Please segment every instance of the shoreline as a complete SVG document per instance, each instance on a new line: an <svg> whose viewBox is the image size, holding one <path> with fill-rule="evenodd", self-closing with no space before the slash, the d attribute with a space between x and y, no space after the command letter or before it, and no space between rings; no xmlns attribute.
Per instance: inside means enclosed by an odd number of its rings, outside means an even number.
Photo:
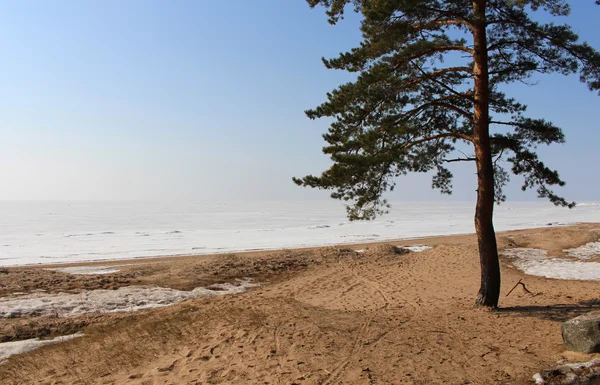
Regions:
<svg viewBox="0 0 600 385"><path fill-rule="evenodd" d="M116 207L100 203L80 205L31 205L19 207L5 206L0 225L0 267L44 265L117 260L133 260L141 258L170 257L279 250L284 248L295 249L334 246L343 244L354 245L376 242L393 242L421 238L474 233L473 206L464 202L449 203L437 202L395 202L393 211L372 221L349 221L335 202L315 204L308 202L274 204L268 203L220 206L181 204L164 205L128 204ZM495 229L501 231L545 227L549 224L564 225L600 221L600 204L579 207L569 210L541 202L512 202L495 208Z"/></svg>
<svg viewBox="0 0 600 385"><path fill-rule="evenodd" d="M422 240L435 240L440 241L448 238L476 236L475 232L463 233L453 233L401 238L391 238L368 242L361 242L337 243L329 245L301 246L279 248L279 247L259 249L241 249L237 251L233 250L224 251L220 253L188 253L154 256L127 257L115 259L73 261L69 261L54 263L42 263L15 265L0 265L2 269L13 268L45 268L64 267L87 266L105 266L109 267L117 265L130 264L138 264L158 262L165 260L173 260L222 256L232 254L248 256L259 255L263 255L267 253L279 252L287 250L292 251L312 251L330 248L341 248L346 247L361 248L378 245L406 243L405 246L412 246L414 242ZM496 231L497 236L512 232L530 230L569 227L583 225L596 225L600 226L600 222L570 222L568 223L560 223Z"/></svg>

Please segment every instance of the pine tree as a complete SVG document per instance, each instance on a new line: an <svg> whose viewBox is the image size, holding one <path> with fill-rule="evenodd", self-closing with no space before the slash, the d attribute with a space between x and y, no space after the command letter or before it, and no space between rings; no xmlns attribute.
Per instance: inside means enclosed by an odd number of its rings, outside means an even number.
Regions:
<svg viewBox="0 0 600 385"><path fill-rule="evenodd" d="M553 17L568 16L570 5L562 0L306 0L311 7L324 6L330 23L335 24L342 18L347 5L362 15L361 28L363 40L358 47L331 59L322 59L327 68L357 73L356 81L342 85L327 95L327 101L306 113L310 119L326 117L334 119L324 138L327 143L322 152L330 155L334 165L319 175L293 179L299 185L333 190L331 197L346 201L350 220L370 219L385 212L389 206L382 196L385 191L393 190L396 178L409 172L435 171L431 186L449 194L452 190L452 174L448 167L451 162L475 162L478 181L475 222L481 265L481 285L476 301L477 306L497 307L500 290L500 272L495 233L492 220L494 203L505 200L502 190L509 178L509 171L524 178L523 190L535 188L539 196L561 206L574 207L550 188L565 185L557 172L548 168L535 153L536 146L564 142L564 134L560 128L545 120L525 116L526 106L504 93L499 87L514 82L525 82L536 74L576 74L592 90L600 90L600 53L580 39L569 25L537 22L532 16L537 12L545 12ZM472 155L456 156L467 145Z"/></svg>

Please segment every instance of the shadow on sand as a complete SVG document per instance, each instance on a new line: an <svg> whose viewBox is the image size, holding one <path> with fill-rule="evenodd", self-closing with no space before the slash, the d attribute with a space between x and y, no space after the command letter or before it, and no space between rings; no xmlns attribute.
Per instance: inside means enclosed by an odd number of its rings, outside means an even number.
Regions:
<svg viewBox="0 0 600 385"><path fill-rule="evenodd" d="M600 299L588 300L572 304L559 304L544 306L520 306L501 308L496 310L497 313L502 314L530 317L535 317L555 321L563 322L591 311L600 311Z"/></svg>

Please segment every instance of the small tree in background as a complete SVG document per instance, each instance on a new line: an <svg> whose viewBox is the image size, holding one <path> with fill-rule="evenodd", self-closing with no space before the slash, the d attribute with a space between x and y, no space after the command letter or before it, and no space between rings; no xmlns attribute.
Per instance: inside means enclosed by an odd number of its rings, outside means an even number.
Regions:
<svg viewBox="0 0 600 385"><path fill-rule="evenodd" d="M334 120L324 138L327 143L323 150L335 163L320 175L293 179L298 185L334 190L331 196L348 202L348 215L351 220L370 219L385 212L389 206L382 196L385 191L394 189L395 178L406 173L436 171L431 185L447 195L452 191L452 173L446 166L452 162L475 162L478 180L475 222L481 265L481 286L476 301L477 306L497 307L500 290L500 272L495 233L492 220L494 203L506 200L502 190L509 178L509 172L498 163L507 164L512 173L524 177L523 190L535 188L539 196L561 206L575 206L551 191L551 187L564 185L557 172L546 167L534 151L539 144L564 143L563 132L549 121L525 116L526 107L500 90L501 85L529 79L533 74L576 74L592 90L600 90L600 53L581 41L569 25L537 22L530 17L534 11L545 12L555 17L566 16L570 13L569 3L561 0L306 0L311 7L324 5L331 24L337 23L349 4L362 15L361 28L363 39L359 46L332 59L323 59L326 68L358 73L356 81L342 85L327 95L327 101L306 113L310 119L329 117ZM472 155L456 156L459 142L472 148Z"/></svg>

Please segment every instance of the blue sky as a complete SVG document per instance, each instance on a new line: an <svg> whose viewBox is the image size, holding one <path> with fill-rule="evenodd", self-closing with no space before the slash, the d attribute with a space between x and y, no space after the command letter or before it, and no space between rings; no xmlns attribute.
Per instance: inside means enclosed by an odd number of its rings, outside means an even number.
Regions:
<svg viewBox="0 0 600 385"><path fill-rule="evenodd" d="M303 0L219 1L54 1L0 2L0 45L1 49L0 94L0 200L158 200L323 199L327 193L297 188L290 177L321 172L330 162L320 151L327 121L309 121L302 112L323 102L326 92L351 78L348 74L326 70L320 60L355 46L360 40L357 17L353 14L336 26L329 26L322 10L311 10ZM600 124L594 113L600 100L574 77L542 77L536 87L513 86L508 90L526 104L532 117L544 117L564 128L568 144L540 150L549 165L558 168L568 185L561 191L574 200L599 200L600 183L597 171ZM597 28L600 10L592 0L578 0L568 21L591 44L600 48L600 34ZM430 175L403 177L391 199L446 199L430 189ZM456 169L455 193L451 199L473 200L476 180L471 166ZM534 199L534 194L521 194L517 180L507 189L509 200Z"/></svg>

